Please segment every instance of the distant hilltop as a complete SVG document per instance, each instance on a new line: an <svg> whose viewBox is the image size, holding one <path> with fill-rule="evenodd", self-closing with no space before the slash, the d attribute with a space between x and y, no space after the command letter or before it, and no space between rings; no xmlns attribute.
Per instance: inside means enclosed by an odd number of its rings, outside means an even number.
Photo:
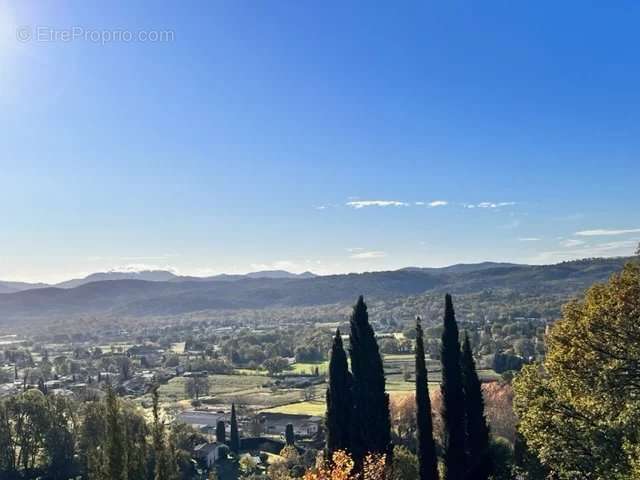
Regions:
<svg viewBox="0 0 640 480"><path fill-rule="evenodd" d="M487 262L475 264L462 264L439 268L408 267L400 270L320 276L308 272L297 274L281 271L256 272L244 275L219 275L205 278L179 276L167 271L125 272L112 272L93 274L78 280L73 280L56 285L3 283L5 293L0 294L0 323L45 321L57 318L74 318L90 316L126 316L131 317L179 315L206 310L230 310L319 306L334 304L349 305L359 294L365 294L369 299L388 301L395 298L447 292L458 295L468 295L501 290L510 294L559 299L580 295L593 283L607 280L611 274L620 270L632 257L586 259L549 265L527 265Z"/></svg>
<svg viewBox="0 0 640 480"><path fill-rule="evenodd" d="M69 289L94 282L117 280L138 280L158 282L203 281L213 281L236 280L244 278L276 278L280 279L305 278L310 278L318 276L311 272L305 272L298 274L280 270L269 270L253 272L245 274L221 274L207 277L181 276L167 270L142 270L140 271L113 271L92 273L82 278L73 279L53 284L4 281L0 280L0 293L13 293L27 290L53 287Z"/></svg>

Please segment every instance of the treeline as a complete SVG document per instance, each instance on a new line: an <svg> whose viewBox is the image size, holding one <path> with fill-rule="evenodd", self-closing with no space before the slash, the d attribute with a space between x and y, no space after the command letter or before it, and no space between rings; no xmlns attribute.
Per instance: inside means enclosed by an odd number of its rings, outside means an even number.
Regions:
<svg viewBox="0 0 640 480"><path fill-rule="evenodd" d="M44 395L39 389L31 389L0 402L0 476L3 480L34 479L64 480L79 477L94 480L174 480L194 478L195 472L189 452L198 443L204 442L205 438L184 424L175 424L169 434L159 412L157 391L153 396L152 418L148 420L138 408L118 397L113 389L108 388L103 399L81 403L56 395Z"/></svg>

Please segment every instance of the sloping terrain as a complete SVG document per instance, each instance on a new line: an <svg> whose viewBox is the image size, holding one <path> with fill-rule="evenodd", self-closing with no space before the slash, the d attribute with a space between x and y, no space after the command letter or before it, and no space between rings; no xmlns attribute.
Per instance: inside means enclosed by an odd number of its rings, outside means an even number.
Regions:
<svg viewBox="0 0 640 480"><path fill-rule="evenodd" d="M592 259L542 266L500 264L492 266L478 264L477 270L468 264L464 268L422 269L412 268L394 271L342 275L284 278L241 278L233 281L221 280L146 281L142 280L112 280L92 282L73 288L42 288L0 295L0 323L44 320L48 318L113 315L132 316L173 315L206 310L222 310L294 307L352 303L359 294L365 294L369 300L376 301L413 296L428 292L432 293L449 292L456 294L471 294L499 290L507 290L515 295L568 297L579 293L595 282L606 280L613 272L620 270L627 259L623 258Z"/></svg>

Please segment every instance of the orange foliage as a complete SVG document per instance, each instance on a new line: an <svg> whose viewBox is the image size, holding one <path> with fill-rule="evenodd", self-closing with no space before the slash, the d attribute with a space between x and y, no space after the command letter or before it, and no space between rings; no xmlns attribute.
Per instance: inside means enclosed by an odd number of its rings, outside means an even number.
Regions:
<svg viewBox="0 0 640 480"><path fill-rule="evenodd" d="M348 453L342 451L338 451L333 454L332 461L326 463L318 468L309 470L303 475L303 480L387 480L386 463L386 455L367 455L364 461L363 472L359 473L355 472L355 463Z"/></svg>

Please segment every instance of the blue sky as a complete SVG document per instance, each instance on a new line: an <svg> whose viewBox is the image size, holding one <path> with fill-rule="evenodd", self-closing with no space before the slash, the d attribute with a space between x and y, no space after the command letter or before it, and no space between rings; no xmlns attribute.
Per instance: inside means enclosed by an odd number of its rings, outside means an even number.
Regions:
<svg viewBox="0 0 640 480"><path fill-rule="evenodd" d="M52 281L112 268L170 267L181 273L201 275L272 268L323 273L391 269L410 265L433 266L485 260L548 263L587 256L629 255L640 238L640 87L640 4L636 2L393 2L227 1L205 2L41 2L0 0L0 279ZM141 36L165 36L154 42Z"/></svg>

